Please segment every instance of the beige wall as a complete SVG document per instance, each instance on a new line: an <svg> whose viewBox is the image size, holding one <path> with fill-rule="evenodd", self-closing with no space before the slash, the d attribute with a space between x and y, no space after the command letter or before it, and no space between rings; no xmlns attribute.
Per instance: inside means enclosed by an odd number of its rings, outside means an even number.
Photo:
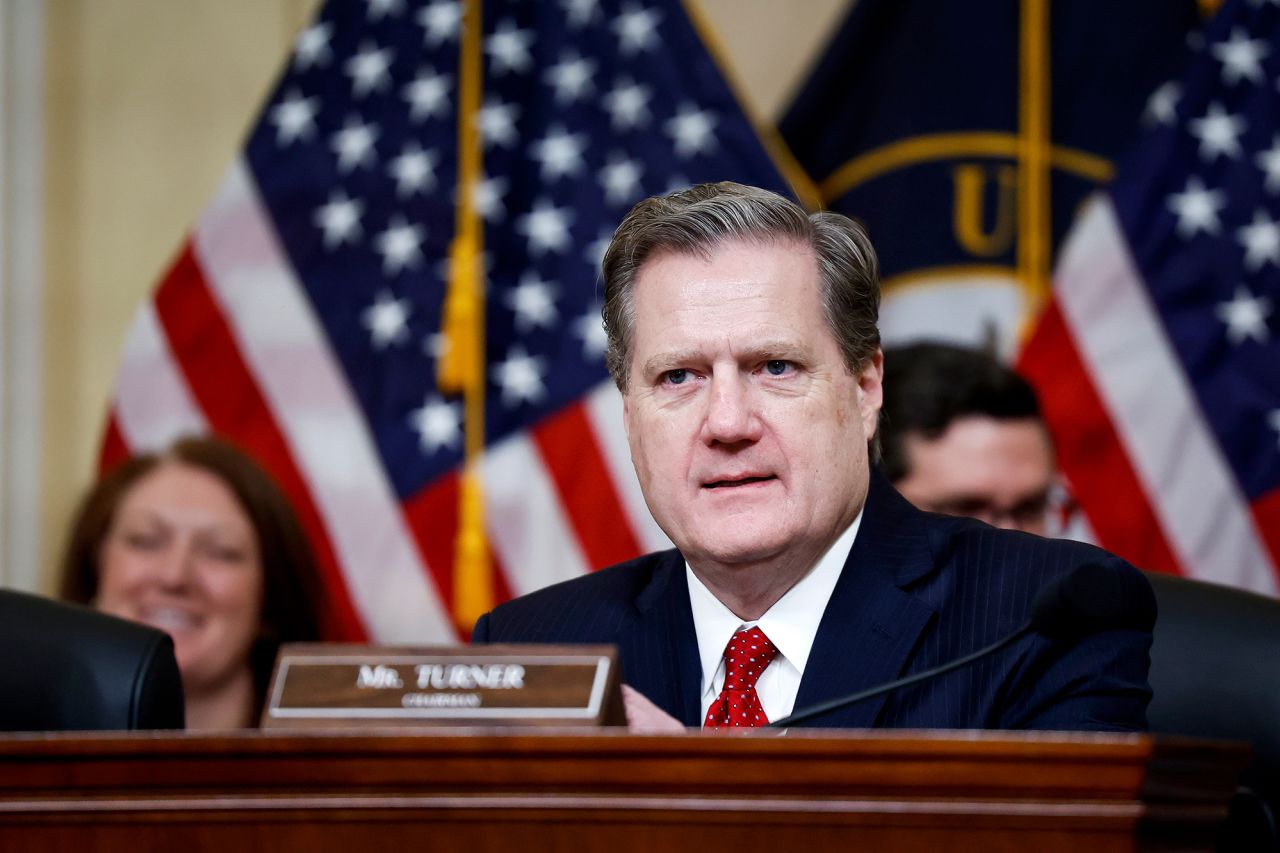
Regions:
<svg viewBox="0 0 1280 853"><path fill-rule="evenodd" d="M135 310L174 253L194 217L213 192L284 59L294 32L309 18L316 0L47 0L46 274L41 547L47 589L68 516L78 495L91 479L121 343ZM764 116L772 115L784 102L844 5L844 0L701 0L700 7L724 47L747 96Z"/></svg>

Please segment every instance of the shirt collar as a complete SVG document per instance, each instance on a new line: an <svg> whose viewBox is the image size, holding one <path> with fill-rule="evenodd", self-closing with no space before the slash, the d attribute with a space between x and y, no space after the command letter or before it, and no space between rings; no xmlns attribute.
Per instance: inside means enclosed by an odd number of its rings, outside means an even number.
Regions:
<svg viewBox="0 0 1280 853"><path fill-rule="evenodd" d="M811 569L764 614L754 622L744 622L713 595L697 577L686 561L686 574L703 675L702 693L709 689L730 638L740 629L758 626L802 676L815 638L819 623L855 540L862 516L861 510L848 528L841 534Z"/></svg>

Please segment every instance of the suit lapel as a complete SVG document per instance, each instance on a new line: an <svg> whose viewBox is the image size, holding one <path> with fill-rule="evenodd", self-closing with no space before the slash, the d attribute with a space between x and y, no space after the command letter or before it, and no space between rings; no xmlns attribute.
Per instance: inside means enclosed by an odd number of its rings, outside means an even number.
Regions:
<svg viewBox="0 0 1280 853"><path fill-rule="evenodd" d="M619 639L623 660L624 677L627 682L668 713L688 726L701 726L700 711L701 665L687 587L684 559L678 551L672 550L656 555L658 562L651 579L634 600L639 617L624 629Z"/></svg>
<svg viewBox="0 0 1280 853"><path fill-rule="evenodd" d="M926 531L917 512L874 469L860 529L820 623L795 702L795 710L895 679L901 674L912 650L934 611L903 588L933 570L934 562ZM872 727L887 697L877 697L825 715L805 725L817 727Z"/></svg>

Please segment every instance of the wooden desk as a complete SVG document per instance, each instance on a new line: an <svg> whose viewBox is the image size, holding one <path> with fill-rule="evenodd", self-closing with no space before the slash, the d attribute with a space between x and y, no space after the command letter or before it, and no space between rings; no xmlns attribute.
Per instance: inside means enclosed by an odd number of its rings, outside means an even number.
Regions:
<svg viewBox="0 0 1280 853"><path fill-rule="evenodd" d="M603 731L512 733L489 729L406 732L201 735L17 735L0 737L0 849L51 851L341 851L602 851L799 850L814 853L831 849L997 851L1209 849L1214 825L1223 818L1247 749L1223 744L1133 736L899 732L708 735L648 737Z"/></svg>

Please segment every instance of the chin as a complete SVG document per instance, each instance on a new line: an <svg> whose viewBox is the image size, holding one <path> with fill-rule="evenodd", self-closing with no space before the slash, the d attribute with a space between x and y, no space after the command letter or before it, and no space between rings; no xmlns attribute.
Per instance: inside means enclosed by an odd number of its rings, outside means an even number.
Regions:
<svg viewBox="0 0 1280 853"><path fill-rule="evenodd" d="M722 564L754 564L774 558L785 549L786 540L776 540L771 537L767 539L758 538L698 543L700 545L685 553L694 553L705 559Z"/></svg>
<svg viewBox="0 0 1280 853"><path fill-rule="evenodd" d="M179 667L184 673L190 669L197 666L201 663L201 653L188 644L175 642L174 649L177 662Z"/></svg>

